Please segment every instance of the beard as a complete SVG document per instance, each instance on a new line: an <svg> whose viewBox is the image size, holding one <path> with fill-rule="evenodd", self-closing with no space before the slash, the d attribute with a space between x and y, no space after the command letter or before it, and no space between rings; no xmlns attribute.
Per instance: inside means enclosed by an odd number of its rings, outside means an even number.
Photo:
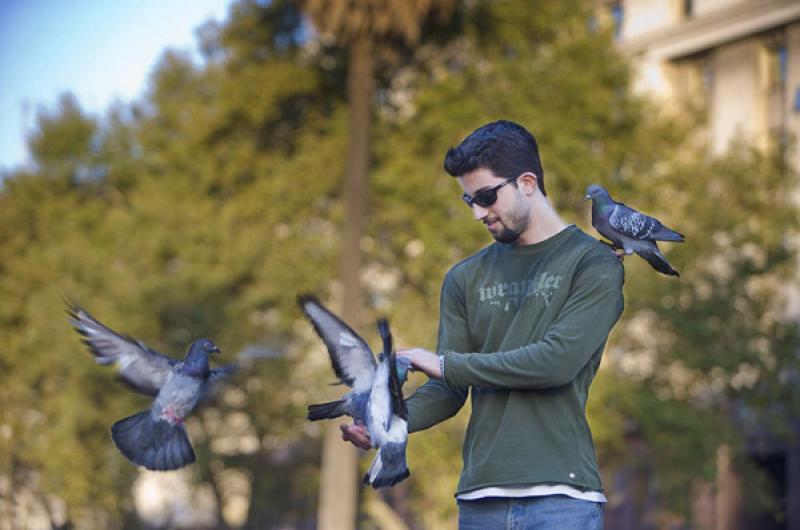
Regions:
<svg viewBox="0 0 800 530"><path fill-rule="evenodd" d="M519 238L527 229L529 225L529 207L524 203L520 201L514 205L516 206L512 209L501 218L499 216L495 216L484 222L487 226L493 222L498 224L502 227L497 231L489 231L497 242L508 244L515 243Z"/></svg>
<svg viewBox="0 0 800 530"><path fill-rule="evenodd" d="M519 238L521 234L520 230L516 229L503 225L503 228L499 232L495 233L493 231L492 235L495 240L501 243L510 244L516 242Z"/></svg>

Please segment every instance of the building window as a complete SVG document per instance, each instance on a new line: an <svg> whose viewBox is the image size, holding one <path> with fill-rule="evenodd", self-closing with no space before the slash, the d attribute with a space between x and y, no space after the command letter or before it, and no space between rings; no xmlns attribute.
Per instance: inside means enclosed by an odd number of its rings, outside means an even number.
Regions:
<svg viewBox="0 0 800 530"><path fill-rule="evenodd" d="M693 18L695 14L695 0L669 0L670 14L673 18L672 22L678 22L678 23L687 21Z"/></svg>
<svg viewBox="0 0 800 530"><path fill-rule="evenodd" d="M780 42L778 43L767 45L767 65L766 80L768 88L777 88L781 89L787 84L788 68L788 50L785 43Z"/></svg>
<svg viewBox="0 0 800 530"><path fill-rule="evenodd" d="M788 77L788 49L784 42L779 48L776 53L778 57L778 76L781 84L784 85L786 84Z"/></svg>
<svg viewBox="0 0 800 530"><path fill-rule="evenodd" d="M765 123L765 130L769 142L776 142L781 143L785 140L786 130L787 107L789 107L788 74L789 51L783 34L779 32L765 37L763 51L763 67L761 75Z"/></svg>
<svg viewBox="0 0 800 530"><path fill-rule="evenodd" d="M614 26L614 36L616 40L620 40L622 37L624 22L624 6L622 1L616 1L611 4L611 14Z"/></svg>
<svg viewBox="0 0 800 530"><path fill-rule="evenodd" d="M700 111L707 110L709 104L714 81L714 73L707 52L678 60L672 63L671 76L671 86L675 100L693 111Z"/></svg>
<svg viewBox="0 0 800 530"><path fill-rule="evenodd" d="M681 12L683 19L687 19L691 18L694 14L694 0L681 0Z"/></svg>

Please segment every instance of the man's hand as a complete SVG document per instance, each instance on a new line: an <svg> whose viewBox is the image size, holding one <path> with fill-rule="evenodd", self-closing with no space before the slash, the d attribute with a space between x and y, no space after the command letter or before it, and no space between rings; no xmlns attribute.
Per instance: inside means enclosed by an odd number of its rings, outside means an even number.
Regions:
<svg viewBox="0 0 800 530"><path fill-rule="evenodd" d="M354 445L362 449L367 450L372 447L371 440L366 426L360 424L353 423L349 424L341 424L340 428L342 432L342 439L345 441L349 441Z"/></svg>
<svg viewBox="0 0 800 530"><path fill-rule="evenodd" d="M397 350L396 355L405 357L409 359L413 368L422 372L434 379L441 379L442 375L440 365L440 359L438 355L430 351L420 348L413 348L409 349L403 349Z"/></svg>

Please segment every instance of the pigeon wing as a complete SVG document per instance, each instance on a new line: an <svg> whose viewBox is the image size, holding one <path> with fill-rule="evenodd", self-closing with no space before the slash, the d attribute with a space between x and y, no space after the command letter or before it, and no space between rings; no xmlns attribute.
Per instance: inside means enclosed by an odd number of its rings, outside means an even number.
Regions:
<svg viewBox="0 0 800 530"><path fill-rule="evenodd" d="M83 337L83 341L95 357L96 362L103 365L117 364L121 379L135 390L147 395L155 396L175 366L179 362L148 348L145 344L130 337L121 335L104 325L84 310L76 305L67 302L68 306L69 321L77 332Z"/></svg>
<svg viewBox="0 0 800 530"><path fill-rule="evenodd" d="M396 363L396 357L394 353L391 353L389 359L389 387L392 405L392 410L393 414L405 420L408 420L408 412L402 391L401 383L397 374Z"/></svg>
<svg viewBox="0 0 800 530"><path fill-rule="evenodd" d="M298 298L298 302L316 331L327 347L334 371L341 382L353 388L357 391L363 391L370 388L376 368L376 362L373 354L366 342L347 325L335 315L329 311L316 299L306 295Z"/></svg>
<svg viewBox="0 0 800 530"><path fill-rule="evenodd" d="M616 231L623 235L633 239L642 240L652 239L651 237L662 225L657 219L641 213L621 203L617 203L609 217L609 225Z"/></svg>
<svg viewBox="0 0 800 530"><path fill-rule="evenodd" d="M232 362L222 366L211 369L207 378L200 389L200 395L199 400L201 404L207 404L211 402L218 396L220 388L225 385L218 384L223 380L230 379L233 374L240 373L241 366L239 362Z"/></svg>
<svg viewBox="0 0 800 530"><path fill-rule="evenodd" d="M208 377L206 381L206 385L212 386L234 373L239 369L239 365L237 362L233 362L217 368L211 369Z"/></svg>
<svg viewBox="0 0 800 530"><path fill-rule="evenodd" d="M377 324L380 336L382 338L384 351L382 355L388 357L389 373L389 388L391 403L392 413L406 420L408 415L402 391L402 384L398 376L396 356L393 349L393 341L387 320L381 319Z"/></svg>

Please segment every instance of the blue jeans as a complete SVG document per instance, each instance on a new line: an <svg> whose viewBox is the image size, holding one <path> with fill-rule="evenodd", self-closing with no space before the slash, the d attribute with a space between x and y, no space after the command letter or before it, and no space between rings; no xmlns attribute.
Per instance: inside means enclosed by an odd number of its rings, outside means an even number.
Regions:
<svg viewBox="0 0 800 530"><path fill-rule="evenodd" d="M573 498L563 495L548 495L550 496L514 498L492 498L458 501L459 515L459 530L603 530L603 511L602 504Z"/></svg>

